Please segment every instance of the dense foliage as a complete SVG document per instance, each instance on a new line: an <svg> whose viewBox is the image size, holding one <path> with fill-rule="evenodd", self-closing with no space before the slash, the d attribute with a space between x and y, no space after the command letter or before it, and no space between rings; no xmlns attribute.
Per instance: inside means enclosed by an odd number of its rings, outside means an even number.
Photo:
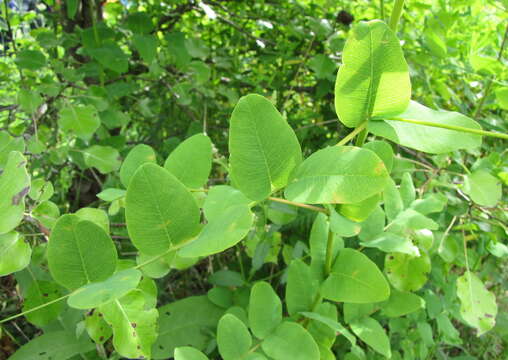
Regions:
<svg viewBox="0 0 508 360"><path fill-rule="evenodd" d="M328 0L243 1L195 0L140 1L56 0L39 1L3 0L0 36L0 359L121 359L231 360L428 359L506 359L508 355L508 244L506 186L508 182L508 72L503 52L508 43L507 2L490 0L380 1L343 2Z"/></svg>

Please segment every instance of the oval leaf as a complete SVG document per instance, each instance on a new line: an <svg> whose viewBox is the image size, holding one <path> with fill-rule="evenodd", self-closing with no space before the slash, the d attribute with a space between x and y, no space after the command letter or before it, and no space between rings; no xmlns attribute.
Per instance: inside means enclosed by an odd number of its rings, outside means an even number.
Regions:
<svg viewBox="0 0 508 360"><path fill-rule="evenodd" d="M230 173L234 183L246 196L253 200L262 200L268 197L270 193L285 186L289 179L291 173L296 166L300 164L302 158L300 146L294 132L270 101L259 95L251 94L240 99L233 112L230 122L229 147L230 155Z"/></svg>
<svg viewBox="0 0 508 360"><path fill-rule="evenodd" d="M285 195L288 200L306 203L357 203L370 197L383 190L389 177L383 162L373 151L349 146L336 146L326 148L315 152L296 169L293 181L286 188Z"/></svg>
<svg viewBox="0 0 508 360"><path fill-rule="evenodd" d="M136 171L129 185L126 196L126 219L128 231L132 241L137 248L146 255L156 255L168 250L170 246L176 244L194 235L198 227L200 213L195 200L186 188L176 178L163 168L154 164L147 163L143 165Z"/></svg>

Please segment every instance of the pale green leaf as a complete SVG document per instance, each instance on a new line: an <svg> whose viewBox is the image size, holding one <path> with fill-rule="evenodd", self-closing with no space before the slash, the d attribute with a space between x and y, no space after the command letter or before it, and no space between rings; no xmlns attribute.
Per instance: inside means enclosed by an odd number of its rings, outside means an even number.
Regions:
<svg viewBox="0 0 508 360"><path fill-rule="evenodd" d="M312 307L318 290L318 282L316 278L314 278L311 272L311 268L302 261L298 259L294 259L288 267L288 271L286 287L286 297L285 295L287 310L290 316L299 312L312 311Z"/></svg>
<svg viewBox="0 0 508 360"><path fill-rule="evenodd" d="M82 106L77 106L69 105L62 108L59 112L59 117L58 122L60 129L64 132L74 134L84 140L90 139L100 125L100 119L98 118L97 111L94 106L90 105Z"/></svg>
<svg viewBox="0 0 508 360"><path fill-rule="evenodd" d="M208 357L198 350L195 349L191 347L180 347L176 349L175 350L175 360L208 360Z"/></svg>
<svg viewBox="0 0 508 360"><path fill-rule="evenodd" d="M241 359L246 356L252 344L252 338L247 328L241 320L231 314L226 314L219 320L217 331L217 342L220 354L224 360L236 360Z"/></svg>
<svg viewBox="0 0 508 360"><path fill-rule="evenodd" d="M377 352L383 355L388 358L392 357L391 356L391 352L390 341L385 331L378 321L372 318L368 317L364 317L353 321L350 324L352 331L364 342Z"/></svg>
<svg viewBox="0 0 508 360"><path fill-rule="evenodd" d="M204 203L203 208L204 214L208 221L212 221L218 218L230 207L238 205L249 205L251 202L242 192L232 187L225 185L218 185L210 188Z"/></svg>
<svg viewBox="0 0 508 360"><path fill-rule="evenodd" d="M82 220L87 220L92 222L101 227L105 232L109 234L110 230L109 229L109 218L107 214L104 210L95 208L84 207L78 210L75 214L77 216Z"/></svg>
<svg viewBox="0 0 508 360"><path fill-rule="evenodd" d="M496 302L495 295L487 289L478 276L473 273L466 271L462 276L457 279L457 296L459 297L461 304L460 312L462 317L468 325L477 329L477 336L480 336L494 327L498 309Z"/></svg>
<svg viewBox="0 0 508 360"><path fill-rule="evenodd" d="M54 203L50 201L43 201L36 206L32 211L32 216L44 226L50 229L52 228L59 217L60 213L58 206Z"/></svg>
<svg viewBox="0 0 508 360"><path fill-rule="evenodd" d="M322 315L314 312L301 312L301 316L302 315L310 319L318 321L324 324L337 333L344 336L353 346L356 344L356 339L352 333L348 330L340 323Z"/></svg>
<svg viewBox="0 0 508 360"><path fill-rule="evenodd" d="M25 149L25 145L23 137L13 137L6 131L0 131L0 167L2 170L5 166L8 160L9 154L13 151L23 153Z"/></svg>
<svg viewBox="0 0 508 360"><path fill-rule="evenodd" d="M425 303L424 299L415 294L408 292L404 292L392 289L391 291L390 298L385 302L381 304L381 312L384 316L391 317L397 317L406 315L425 308Z"/></svg>
<svg viewBox="0 0 508 360"><path fill-rule="evenodd" d="M429 256L425 252L421 252L420 256L416 257L407 254L397 253L387 254L385 261L385 271L390 282L395 288L401 291L417 291L426 283L428 279L427 277L431 270L431 264Z"/></svg>
<svg viewBox="0 0 508 360"><path fill-rule="evenodd" d="M60 331L49 331L40 336L36 337L19 348L14 354L9 357L9 360L45 360L68 359L72 358L77 355L86 353L95 350L95 345L90 339L84 336L77 338L75 333L71 331L64 330Z"/></svg>
<svg viewBox="0 0 508 360"><path fill-rule="evenodd" d="M190 188L196 189L201 187L206 184L211 170L212 162L212 145L209 137L203 134L196 134L179 144L175 150L173 150L165 161L164 168L170 172L186 186Z"/></svg>
<svg viewBox="0 0 508 360"><path fill-rule="evenodd" d="M416 247L408 236L402 236L389 232L385 232L371 240L367 241L360 242L360 245L366 247L376 248L384 252L394 252L407 254L413 256L419 256L420 254L418 247Z"/></svg>
<svg viewBox="0 0 508 360"><path fill-rule="evenodd" d="M141 272L133 268L121 271L114 274L106 280L89 284L82 287L74 291L67 300L68 306L78 309L92 309L112 301L118 299L137 287L141 278Z"/></svg>
<svg viewBox="0 0 508 360"><path fill-rule="evenodd" d="M99 170L100 173L105 174L118 170L120 167L121 161L119 153L116 149L110 146L93 145L90 148L83 150L84 159L87 166L94 167Z"/></svg>
<svg viewBox="0 0 508 360"><path fill-rule="evenodd" d="M322 286L321 292L324 297L331 300L340 302L361 303L379 302L385 300L389 297L390 291L389 285L376 264L365 255L356 250L346 248L341 250L332 268L331 273Z"/></svg>
<svg viewBox="0 0 508 360"><path fill-rule="evenodd" d="M420 121L425 121L445 125L459 126L478 130L482 127L475 121L460 113L441 110L433 110L422 105L416 102L412 101L408 108L401 113L391 117L383 117L384 121L371 121L369 124L369 131L378 136L386 138L398 144L421 151L434 154L440 154L462 149L466 150L476 148L481 145L482 139L479 135L441 128L409 123L390 119L404 119Z"/></svg>
<svg viewBox="0 0 508 360"><path fill-rule="evenodd" d="M155 152L152 147L144 144L139 144L132 148L123 162L120 171L120 179L123 185L127 188L129 184L131 179L138 168L145 163L156 163L156 156Z"/></svg>
<svg viewBox="0 0 508 360"><path fill-rule="evenodd" d="M334 146L317 151L304 161L296 170L292 182L286 187L285 194L286 198L292 201L307 203L357 203L370 197L382 191L389 177L383 161L372 151L350 146Z"/></svg>
<svg viewBox="0 0 508 360"><path fill-rule="evenodd" d="M196 202L185 186L166 170L156 164L146 163L137 170L130 182L126 197L126 221L129 234L134 245L142 252L148 255L157 255L169 249L171 245L175 245L193 236L197 232L200 214Z"/></svg>
<svg viewBox="0 0 508 360"><path fill-rule="evenodd" d="M93 341L99 344L105 343L112 335L112 329L105 321L102 313L95 309L95 310L88 312L85 316L85 328L88 334Z"/></svg>
<svg viewBox="0 0 508 360"><path fill-rule="evenodd" d="M288 182L293 169L300 164L302 158L300 146L294 132L270 101L259 95L251 94L240 99L232 114L230 122L229 147L230 155L230 172L234 185L240 189L246 196L253 200L262 200L268 197L272 192L285 186Z"/></svg>
<svg viewBox="0 0 508 360"><path fill-rule="evenodd" d="M113 344L115 349L122 357L131 358L150 358L152 345L157 340L157 324L158 312L155 308L146 309L146 301L144 296L140 290L134 290L127 295L97 308L104 316L105 321L113 327Z"/></svg>
<svg viewBox="0 0 508 360"><path fill-rule="evenodd" d="M384 22L377 20L367 22L361 22L355 26L347 41L342 54L343 64L339 69L335 86L335 108L340 121L348 127L355 127L374 116L392 115L402 112L410 102L411 88L408 69L399 41L394 33Z"/></svg>
<svg viewBox="0 0 508 360"><path fill-rule="evenodd" d="M470 174L465 177L464 188L464 192L469 195L474 202L482 206L494 207L502 197L502 188L501 181L484 170L478 170Z"/></svg>
<svg viewBox="0 0 508 360"><path fill-rule="evenodd" d="M104 190L97 194L97 197L102 200L110 202L116 200L120 199L124 197L126 193L126 190L114 188L109 188Z"/></svg>
<svg viewBox="0 0 508 360"><path fill-rule="evenodd" d="M5 276L23 269L29 265L32 253L29 242L25 242L25 238L15 231L11 231L0 235L0 276Z"/></svg>
<svg viewBox="0 0 508 360"><path fill-rule="evenodd" d="M275 360L285 360L289 359L294 360L320 360L320 354L318 346L309 332L299 324L292 322L282 322L275 330L275 331L264 340L261 345L263 350L267 355Z"/></svg>
<svg viewBox="0 0 508 360"><path fill-rule="evenodd" d="M30 187L30 179L26 167L27 160L19 151L11 151L4 169L0 173L0 234L4 234L14 229L21 222L25 208L25 198L29 191Z"/></svg>
<svg viewBox="0 0 508 360"><path fill-rule="evenodd" d="M47 281L37 280L32 282L26 293L23 304L23 312L30 310L59 298L62 294L61 289L56 283ZM63 310L63 302L57 302L43 307L36 311L26 314L26 317L28 321L37 326L41 327L46 325L57 318Z"/></svg>
<svg viewBox="0 0 508 360"><path fill-rule="evenodd" d="M52 231L48 245L48 263L51 274L56 282L70 289L74 289L91 282L102 281L112 275L116 267L117 255L115 247L110 237L101 227L90 221L82 220L76 215L63 215L56 223Z"/></svg>
<svg viewBox="0 0 508 360"><path fill-rule="evenodd" d="M179 255L183 257L191 257L206 256L221 252L233 246L242 240L248 233L251 227L254 217L248 206L244 205L238 205L227 208L222 214L205 225L195 240L185 246L180 250Z"/></svg>
<svg viewBox="0 0 508 360"><path fill-rule="evenodd" d="M160 314L159 325L159 336L153 348L153 357L156 359L166 359L173 356L173 352L176 347L183 346L191 346L203 351L211 339L211 335L224 312L224 310L211 303L206 296L191 296L164 306L159 309Z"/></svg>
<svg viewBox="0 0 508 360"><path fill-rule="evenodd" d="M257 282L251 289L248 313L248 318L250 327L254 335L259 339L263 339L271 333L282 322L282 305L281 301L269 283L265 282Z"/></svg>

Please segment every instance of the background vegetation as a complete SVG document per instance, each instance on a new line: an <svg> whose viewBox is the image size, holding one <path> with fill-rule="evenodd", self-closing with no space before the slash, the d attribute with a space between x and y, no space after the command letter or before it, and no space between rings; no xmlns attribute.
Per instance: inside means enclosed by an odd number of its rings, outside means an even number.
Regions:
<svg viewBox="0 0 508 360"><path fill-rule="evenodd" d="M60 302L26 317L8 318L67 294L48 273L46 249L50 232L60 215L79 212L83 218L100 223L111 232L119 257L128 263L138 257L125 226L125 187L121 167L128 154L138 143L151 146L160 165L177 146L194 134L205 133L213 142L213 167L205 188L228 183L228 133L230 116L240 97L254 92L268 97L297 134L304 157L335 143L352 131L338 121L334 106L334 85L345 42L353 26L362 20L389 19L394 2L316 0L252 1L191 0L141 1L56 0L40 1L2 0L0 26L0 169L5 169L11 150L25 154L30 184L22 221L15 229L29 246L28 261L19 272L9 271L6 234L0 234L0 297L0 360L42 334L54 334L36 346L51 349L56 341L76 345L77 350L53 359L122 358L111 340L111 329L97 334L100 320L96 314L70 308ZM391 175L398 184L410 173L418 199L430 194L438 195L443 207L429 215L439 229L413 234L432 262L432 268L421 270L425 285L417 292L427 305L407 316L378 318L390 339L392 357L408 359L506 359L508 355L508 290L507 201L500 184L508 185L508 153L505 140L486 137L479 148L431 155L393 143L395 156ZM153 358L170 358L177 346L191 345L219 360L215 332L219 317L227 310L242 319L251 287L258 280L268 281L280 296L284 296L288 265L295 259L309 258L309 236L317 212L269 200L255 209L256 222L244 241L222 253L199 259L177 258L145 269L146 288L156 291L160 335L152 350ZM508 2L488 0L428 0L407 2L397 29L411 77L412 98L428 107L460 112L477 121L484 130L508 133L508 69L503 51L507 44ZM455 280L469 268L496 297L498 309L495 327L480 337L462 318ZM358 357L344 337L339 335L331 348L337 359ZM368 359L383 357L363 338L359 342ZM363 251L382 268L385 254L372 248ZM0 199L0 216L7 217L11 210ZM36 354L18 359L46 359L45 349ZM354 309L369 316L378 309ZM178 325L189 322L197 325L180 329ZM202 202L205 192L193 193ZM416 266L408 266L408 277Z"/></svg>

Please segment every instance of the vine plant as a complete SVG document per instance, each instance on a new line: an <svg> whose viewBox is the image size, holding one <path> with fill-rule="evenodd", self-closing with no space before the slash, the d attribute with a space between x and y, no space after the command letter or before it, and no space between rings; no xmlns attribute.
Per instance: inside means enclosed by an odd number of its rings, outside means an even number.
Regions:
<svg viewBox="0 0 508 360"><path fill-rule="evenodd" d="M107 188L97 196L117 207L124 207L128 235L138 252L136 260L120 258L109 232L109 220L103 211L87 208L62 216L54 223L44 221L54 212L46 201L49 190L30 181L22 152L10 151L0 178L0 275L17 274L31 264L47 264L50 273L30 275L39 280L25 292L23 312L0 321L1 325L21 316L42 328L63 313L85 318L74 328L51 330L22 347L11 359L63 359L95 352L106 359L105 343L111 338L117 357L189 360L203 360L217 348L223 360L256 359L293 360L392 358L392 349L384 324L406 316L417 323L424 342L417 347L421 359L427 356L426 340L433 341L427 315L453 336L454 329L447 317L432 309L440 306L432 292L419 293L432 271L431 255L447 246L446 237L458 220L455 216L439 237L432 234L440 228L434 217L446 206L447 198L439 193L417 195L409 171L398 180L390 175L399 162L389 142L434 155L478 148L484 135L506 139L508 135L484 131L476 121L459 113L431 109L411 100L411 86L408 68L395 30L402 5L399 0L389 25L379 20L359 23L352 31L343 52L343 63L338 71L335 89L335 107L339 121L353 130L335 146L325 147L304 158L295 133L268 98L254 94L240 98L230 118L228 171L230 183L206 187L213 162L212 142L205 134L194 135L177 147L161 167L156 161L156 152L147 145L136 145L124 160L119 175L124 188ZM157 308L157 292L153 278L163 277L171 268L186 269L201 259L239 245L245 247L253 259L251 274L246 274L240 258L241 274L227 269L215 273L210 280L215 286L206 296L195 296ZM283 299L266 278L251 284L252 276L269 254L274 231L265 225L267 218L281 225L296 207L316 213L307 247L285 254L285 290ZM497 312L496 299L470 267L464 238L465 266L453 285L460 304L460 315L464 323L476 329L479 336L493 328ZM464 190L479 205L492 206L501 198L501 187L491 175L481 170L466 174ZM33 251L22 235L14 230L24 218L42 223L51 230L48 245ZM25 199L28 193L41 204L30 214L25 214ZM189 327L182 337L175 327ZM367 141L370 133L380 140Z"/></svg>

